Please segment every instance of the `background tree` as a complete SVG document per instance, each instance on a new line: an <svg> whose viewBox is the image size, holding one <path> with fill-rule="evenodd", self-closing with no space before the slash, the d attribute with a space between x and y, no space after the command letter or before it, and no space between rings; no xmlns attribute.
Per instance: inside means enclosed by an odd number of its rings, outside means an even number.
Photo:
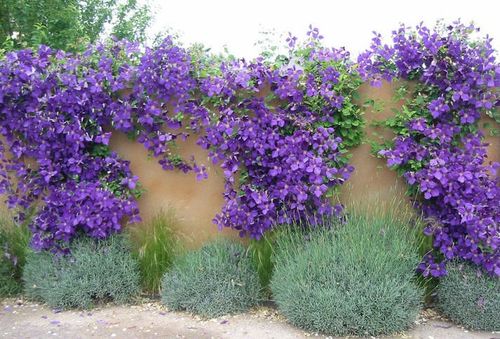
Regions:
<svg viewBox="0 0 500 339"><path fill-rule="evenodd" d="M151 9L148 4L139 4L137 0L0 0L0 43L4 49L12 49L32 47L42 44L55 48L70 51L76 51L99 39L113 34L118 38L143 41L146 37L146 29L152 18Z"/></svg>

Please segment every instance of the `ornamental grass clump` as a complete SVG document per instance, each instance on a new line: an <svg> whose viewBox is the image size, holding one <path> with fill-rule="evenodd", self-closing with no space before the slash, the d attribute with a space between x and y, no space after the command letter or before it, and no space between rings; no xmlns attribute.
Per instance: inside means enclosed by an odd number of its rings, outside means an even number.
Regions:
<svg viewBox="0 0 500 339"><path fill-rule="evenodd" d="M138 262L141 275L141 281L143 290L155 294L160 292L161 281L164 274L171 266L175 257L181 249L178 239L173 231L176 221L177 223L173 210L168 210L165 212L160 212L148 223L139 227L135 227L131 234L134 246L133 253Z"/></svg>
<svg viewBox="0 0 500 339"><path fill-rule="evenodd" d="M258 273L261 285L262 285L262 294L263 298L269 298L271 294L270 288L269 286L272 275L273 269L272 255L274 247L274 232L267 232L260 240L251 239L249 245L248 250L251 255Z"/></svg>
<svg viewBox="0 0 500 339"><path fill-rule="evenodd" d="M308 230L301 225L285 226L277 239L275 255L275 269L271 284L271 289L279 310L293 324L303 329L337 336L352 335L376 335L389 334L407 329L414 321L421 307L423 294L416 281L415 270L419 261L417 236L407 217L397 217L389 212L384 215L369 217L362 214L349 214L344 225L326 220L315 227Z"/></svg>
<svg viewBox="0 0 500 339"><path fill-rule="evenodd" d="M0 216L0 297L16 295L22 291L22 286L21 277L26 255L29 250L30 233L25 223L19 224L14 223L9 216Z"/></svg>
<svg viewBox="0 0 500 339"><path fill-rule="evenodd" d="M66 255L46 252L32 253L28 256L23 274L26 295L31 298L45 302L52 307L64 309L73 308L90 308L99 302L106 302L111 301L119 304L129 302L139 293L140 289L138 266L131 254L128 241L123 236L115 235L105 240L97 240L86 237L77 238L70 244L71 254Z"/></svg>
<svg viewBox="0 0 500 339"><path fill-rule="evenodd" d="M447 265L448 275L440 280L437 290L437 304L440 310L453 321L473 330L479 330L496 331L500 330L500 278L486 274L477 267L465 262L453 261Z"/></svg>
<svg viewBox="0 0 500 339"><path fill-rule="evenodd" d="M224 240L219 240L176 260L172 269L165 274L162 285L162 300L171 310L185 310L208 318L212 318L228 314L243 312L256 305L259 300L260 288L259 277L251 257L242 245Z"/></svg>

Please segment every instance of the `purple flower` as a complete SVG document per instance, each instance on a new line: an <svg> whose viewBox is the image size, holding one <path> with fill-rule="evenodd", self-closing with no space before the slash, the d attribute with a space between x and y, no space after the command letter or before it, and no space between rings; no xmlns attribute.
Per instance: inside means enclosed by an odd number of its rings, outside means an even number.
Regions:
<svg viewBox="0 0 500 339"><path fill-rule="evenodd" d="M429 107L429 111L430 111L433 118L437 118L442 115L442 114L450 111L450 107L446 104L443 98L439 98L430 102Z"/></svg>

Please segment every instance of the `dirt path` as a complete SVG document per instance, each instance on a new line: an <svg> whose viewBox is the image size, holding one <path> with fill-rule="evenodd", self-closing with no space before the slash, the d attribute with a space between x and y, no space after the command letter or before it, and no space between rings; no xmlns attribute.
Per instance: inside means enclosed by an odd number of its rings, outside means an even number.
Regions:
<svg viewBox="0 0 500 339"><path fill-rule="evenodd" d="M294 338L323 337L316 334L306 333L288 324L272 308L262 307L245 314L209 320L203 320L185 313L169 312L156 302L148 302L134 306L108 306L88 311L67 311L61 312L33 303L22 300L7 299L0 303L0 337L13 338L86 338L90 337L109 338L149 338L153 337L172 338L277 338L281 339ZM391 338L456 339L494 338L500 339L500 333L470 332L439 319L431 312L425 312L411 331Z"/></svg>

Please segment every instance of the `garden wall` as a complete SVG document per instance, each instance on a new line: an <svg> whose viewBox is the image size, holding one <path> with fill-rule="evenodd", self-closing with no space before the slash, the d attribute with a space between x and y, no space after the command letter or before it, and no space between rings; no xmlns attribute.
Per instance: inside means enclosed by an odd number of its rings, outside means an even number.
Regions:
<svg viewBox="0 0 500 339"><path fill-rule="evenodd" d="M207 152L196 145L196 137L189 138L184 142L179 142L179 154L187 158L193 155L199 163L204 163L208 168L208 179L198 182L193 172L185 174L179 171L164 171L154 158L149 157L143 145L129 140L124 134L114 133L111 142L111 147L123 158L131 161L131 169L138 177L146 191L138 201L143 221L147 221L163 209L173 208L178 219L175 231L186 240L186 245L195 247L220 234L216 226L212 222L213 217L219 212L223 203L223 194L224 177L220 168L210 163L207 158ZM364 144L352 150L351 164L356 168L347 185L343 185L340 197L341 202L347 205L356 204L365 204L376 199L381 202L389 202L393 200L404 200L409 205L409 201L404 195L407 186L396 173L386 167L385 160L376 158L370 154L370 145ZM367 110L365 116L367 123L366 134L370 135L375 131L390 137L389 131L381 131L369 125L371 121L384 119L392 115L392 109L400 104L392 100L397 84L384 83L382 87L376 88L366 84L360 88L360 105L369 98L379 100L384 108L378 112ZM500 161L500 144L497 137L487 136L486 141L491 144L488 149L488 161ZM222 233L227 236L237 238L237 232L225 228ZM480 126L485 123L496 124L492 119L483 116Z"/></svg>

